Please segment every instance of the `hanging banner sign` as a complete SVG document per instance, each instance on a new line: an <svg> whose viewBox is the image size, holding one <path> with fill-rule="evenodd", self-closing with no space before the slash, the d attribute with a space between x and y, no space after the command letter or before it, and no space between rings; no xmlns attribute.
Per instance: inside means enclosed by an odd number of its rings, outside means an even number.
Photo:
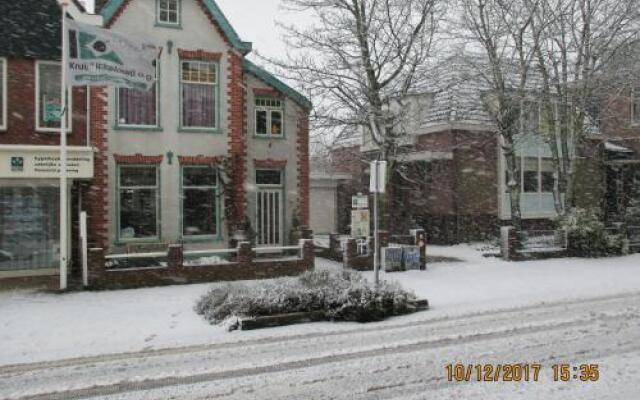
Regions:
<svg viewBox="0 0 640 400"><path fill-rule="evenodd" d="M101 85L133 88L148 90L154 85L156 77L155 61L160 56L160 48L148 40L137 37L133 41L131 37L115 33L111 31L71 20L66 21L69 38L69 52L67 65L68 77L68 86Z"/></svg>

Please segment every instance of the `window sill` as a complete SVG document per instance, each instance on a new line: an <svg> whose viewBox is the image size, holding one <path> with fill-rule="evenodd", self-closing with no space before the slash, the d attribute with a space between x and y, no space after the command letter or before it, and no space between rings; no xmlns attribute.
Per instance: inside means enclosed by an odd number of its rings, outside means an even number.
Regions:
<svg viewBox="0 0 640 400"><path fill-rule="evenodd" d="M43 134L47 134L60 135L61 131L60 129L54 129L40 128L36 128L35 132L38 133ZM66 134L69 135L73 134L71 133L73 132L69 129Z"/></svg>
<svg viewBox="0 0 640 400"><path fill-rule="evenodd" d="M188 243L207 242L211 241L216 242L222 242L224 239L222 235L200 235L198 236L182 236L181 239L183 242Z"/></svg>
<svg viewBox="0 0 640 400"><path fill-rule="evenodd" d="M156 27L173 29L182 30L182 24L174 24L157 22L153 25Z"/></svg>
<svg viewBox="0 0 640 400"><path fill-rule="evenodd" d="M146 244L151 243L161 243L161 241L159 237L155 237L151 238L134 238L128 239L118 238L115 242L116 245L122 245L136 243L142 243Z"/></svg>
<svg viewBox="0 0 640 400"><path fill-rule="evenodd" d="M223 132L218 128L194 128L182 127L178 127L178 132L181 133L203 133L216 134L220 134Z"/></svg>
<svg viewBox="0 0 640 400"><path fill-rule="evenodd" d="M154 127L150 126L149 127L141 126L132 126L120 125L116 125L112 127L114 131L133 131L154 132L162 132L163 130L162 126L158 126Z"/></svg>
<svg viewBox="0 0 640 400"><path fill-rule="evenodd" d="M262 135L254 133L253 136L255 138L265 140L286 140L286 136L284 135Z"/></svg>

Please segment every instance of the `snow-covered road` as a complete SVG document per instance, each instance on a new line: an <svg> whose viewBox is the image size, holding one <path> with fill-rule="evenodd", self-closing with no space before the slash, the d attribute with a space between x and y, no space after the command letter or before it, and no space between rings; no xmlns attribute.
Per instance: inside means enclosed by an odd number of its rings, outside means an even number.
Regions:
<svg viewBox="0 0 640 400"><path fill-rule="evenodd" d="M58 399L92 398L111 399L363 399L415 399L514 399L637 399L637 381L640 371L640 292L575 301L562 301L505 310L411 321L402 320L390 323L366 325L335 331L322 331L278 338L264 338L226 344L222 343L163 350L0 367L1 398ZM450 383L446 379L445 365L458 362L470 364L542 363L540 382L516 383L512 382ZM600 364L599 382L553 382L550 369L553 363Z"/></svg>

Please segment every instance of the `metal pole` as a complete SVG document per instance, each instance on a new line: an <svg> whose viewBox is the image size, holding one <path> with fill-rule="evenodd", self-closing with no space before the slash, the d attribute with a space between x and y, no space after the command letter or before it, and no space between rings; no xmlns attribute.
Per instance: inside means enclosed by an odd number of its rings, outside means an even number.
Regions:
<svg viewBox="0 0 640 400"><path fill-rule="evenodd" d="M376 174L375 177L374 205L374 266L375 284L377 288L379 281L379 246L378 223L378 193L380 185L379 178L380 177L379 170L379 162L375 160L375 171L371 171Z"/></svg>
<svg viewBox="0 0 640 400"><path fill-rule="evenodd" d="M67 290L67 265L68 257L67 234L68 228L67 191L67 116L68 112L67 105L67 79L66 72L68 52L68 36L66 26L66 18L67 2L63 1L61 5L62 11L62 52L61 75L62 79L61 92L61 108L60 123L61 127L60 138L60 290Z"/></svg>
<svg viewBox="0 0 640 400"><path fill-rule="evenodd" d="M83 286L86 288L88 285L88 259L87 248L88 244L87 231L87 215L86 211L80 211L80 232L81 246L82 266L82 270Z"/></svg>

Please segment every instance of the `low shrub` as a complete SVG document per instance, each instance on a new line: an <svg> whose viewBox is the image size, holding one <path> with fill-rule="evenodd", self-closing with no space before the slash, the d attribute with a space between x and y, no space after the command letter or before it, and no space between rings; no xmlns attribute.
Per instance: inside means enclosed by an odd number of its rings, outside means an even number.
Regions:
<svg viewBox="0 0 640 400"><path fill-rule="evenodd" d="M335 272L322 271L318 272L308 272L296 278L284 278L266 281L229 283L212 289L197 302L195 311L211 323L221 323L230 318L268 316L290 313L320 311L325 319L364 322L381 320L389 316L405 314L414 311L410 304L416 297L413 293L406 291L396 283L381 282L377 288L366 280L361 274L354 271Z"/></svg>
<svg viewBox="0 0 640 400"><path fill-rule="evenodd" d="M625 239L624 235L617 233L611 233L607 231L605 225L599 217L597 211L586 209L576 209L563 220L561 225L567 231L568 249L569 255L577 257L603 257L623 254L626 252Z"/></svg>

